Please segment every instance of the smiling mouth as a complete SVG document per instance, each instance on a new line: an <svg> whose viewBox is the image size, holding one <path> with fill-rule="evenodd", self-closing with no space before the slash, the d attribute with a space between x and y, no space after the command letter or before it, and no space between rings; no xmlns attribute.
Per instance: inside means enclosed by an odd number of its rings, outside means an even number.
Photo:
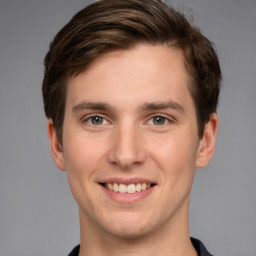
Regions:
<svg viewBox="0 0 256 256"><path fill-rule="evenodd" d="M116 192L123 193L127 193L131 194L136 193L147 190L148 189L153 186L155 186L155 184L145 183L134 183L126 185L125 184L111 183L101 183L101 185L110 190Z"/></svg>

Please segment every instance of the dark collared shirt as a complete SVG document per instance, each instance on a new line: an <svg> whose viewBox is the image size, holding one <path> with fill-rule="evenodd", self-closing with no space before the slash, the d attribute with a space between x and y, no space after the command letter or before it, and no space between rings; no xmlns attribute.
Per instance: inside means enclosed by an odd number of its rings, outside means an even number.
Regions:
<svg viewBox="0 0 256 256"><path fill-rule="evenodd" d="M193 238L191 238L191 241L198 254L198 256L213 256L213 255L209 253L201 241L197 239Z"/></svg>
<svg viewBox="0 0 256 256"><path fill-rule="evenodd" d="M198 256L214 256L210 254L205 247L202 242L197 239L193 238L191 238L192 243L198 254ZM80 247L80 245L77 245L71 252L68 256L78 256Z"/></svg>

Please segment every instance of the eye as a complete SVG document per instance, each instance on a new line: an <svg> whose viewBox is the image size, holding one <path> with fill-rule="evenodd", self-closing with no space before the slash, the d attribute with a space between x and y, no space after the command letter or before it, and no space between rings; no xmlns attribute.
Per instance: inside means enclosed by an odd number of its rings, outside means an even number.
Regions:
<svg viewBox="0 0 256 256"><path fill-rule="evenodd" d="M98 125L102 125L107 124L107 120L104 118L100 116L96 115L95 116L91 116L86 119L85 118L85 122L89 123L89 124L97 126Z"/></svg>
<svg viewBox="0 0 256 256"><path fill-rule="evenodd" d="M148 122L148 124L152 125L161 126L165 125L170 122L172 121L166 117L159 115L155 116L153 116Z"/></svg>
<svg viewBox="0 0 256 256"><path fill-rule="evenodd" d="M154 124L157 125L161 125L165 124L166 120L167 119L161 116L156 116L158 117L153 117L152 119Z"/></svg>

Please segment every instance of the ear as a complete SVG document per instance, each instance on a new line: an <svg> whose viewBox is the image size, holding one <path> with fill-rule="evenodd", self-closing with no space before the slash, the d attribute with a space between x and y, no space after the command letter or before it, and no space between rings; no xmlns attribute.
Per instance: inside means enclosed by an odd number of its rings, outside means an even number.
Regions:
<svg viewBox="0 0 256 256"><path fill-rule="evenodd" d="M49 119L47 124L47 128L48 136L50 144L50 148L53 159L56 165L59 169L63 171L65 170L65 166L63 150L60 142L58 137L56 133L55 127L54 127L52 119Z"/></svg>
<svg viewBox="0 0 256 256"><path fill-rule="evenodd" d="M209 121L205 126L203 136L199 143L198 151L197 153L196 168L202 168L206 166L210 161L213 155L215 150L216 138L218 127L218 118L216 113L212 113Z"/></svg>

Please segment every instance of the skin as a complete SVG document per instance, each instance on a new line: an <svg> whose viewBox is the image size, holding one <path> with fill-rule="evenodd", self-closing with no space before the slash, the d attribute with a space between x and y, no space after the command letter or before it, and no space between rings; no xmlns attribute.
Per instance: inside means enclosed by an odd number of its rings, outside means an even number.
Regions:
<svg viewBox="0 0 256 256"><path fill-rule="evenodd" d="M48 132L53 159L60 170L67 170L71 191L79 206L81 233L81 241L80 256L93 255L197 255L190 241L188 223L189 202L190 192L196 168L201 168L208 164L214 152L218 121L216 114L212 114L210 120L205 127L203 136L200 140L198 136L195 107L188 88L191 81L184 64L184 57L182 51L164 46L140 45L129 51L117 51L104 55L91 64L88 69L76 76L70 78L68 82L66 105L63 128L63 145L60 144L51 119L48 123ZM105 180L114 178L126 181L133 178L150 180L155 185L148 195L134 202L115 201L100 183Z"/></svg>

